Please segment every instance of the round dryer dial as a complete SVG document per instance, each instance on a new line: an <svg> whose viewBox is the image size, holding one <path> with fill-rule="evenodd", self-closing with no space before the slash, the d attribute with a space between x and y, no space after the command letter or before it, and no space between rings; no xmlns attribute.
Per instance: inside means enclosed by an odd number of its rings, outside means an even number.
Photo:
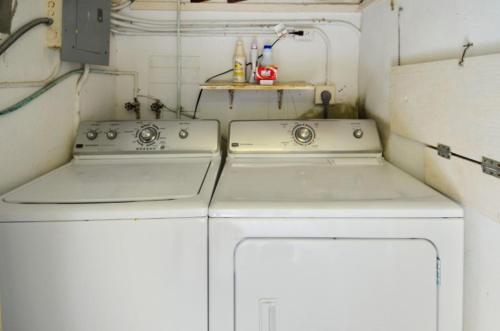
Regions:
<svg viewBox="0 0 500 331"><path fill-rule="evenodd" d="M298 124L293 130L293 137L296 142L302 145L306 145L311 144L315 137L315 133L314 129L307 125L303 124Z"/></svg>

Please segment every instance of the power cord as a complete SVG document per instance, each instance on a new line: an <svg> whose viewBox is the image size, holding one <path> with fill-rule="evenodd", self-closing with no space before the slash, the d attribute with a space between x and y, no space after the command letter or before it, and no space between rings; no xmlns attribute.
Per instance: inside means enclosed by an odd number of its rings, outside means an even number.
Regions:
<svg viewBox="0 0 500 331"><path fill-rule="evenodd" d="M41 24L49 25L49 26L53 24L53 19L45 17L41 18L34 19L24 25L17 30L8 37L0 46L0 56L21 37L27 32L37 26Z"/></svg>
<svg viewBox="0 0 500 331"><path fill-rule="evenodd" d="M234 71L234 69L232 68L225 71L212 76L205 80L205 84L216 78L225 75ZM194 112L193 113L192 119L196 119L196 117L200 101L203 93L203 89L200 89L197 99ZM288 34L300 36L304 36L304 31L302 30L298 30L300 31L294 31L288 32ZM271 45L272 48L275 44L282 39L285 35L282 35L274 41ZM247 64L246 62L246 67L252 64L249 61ZM262 58L262 54L258 55L258 59Z"/></svg>

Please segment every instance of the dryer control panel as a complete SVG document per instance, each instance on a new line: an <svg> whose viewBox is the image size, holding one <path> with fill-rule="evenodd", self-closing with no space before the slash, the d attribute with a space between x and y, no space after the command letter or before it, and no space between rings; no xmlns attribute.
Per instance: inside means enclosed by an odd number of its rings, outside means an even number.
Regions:
<svg viewBox="0 0 500 331"><path fill-rule="evenodd" d="M99 155L134 154L153 154L215 152L219 151L219 122L202 120L190 121L165 121L158 120L154 121L109 121L81 122L74 147L74 155L90 155L95 154Z"/></svg>
<svg viewBox="0 0 500 331"><path fill-rule="evenodd" d="M382 148L376 125L373 120L307 120L303 121L295 120L269 120L267 121L236 121L231 123L229 149L230 153L245 153L250 154L271 153L382 153Z"/></svg>

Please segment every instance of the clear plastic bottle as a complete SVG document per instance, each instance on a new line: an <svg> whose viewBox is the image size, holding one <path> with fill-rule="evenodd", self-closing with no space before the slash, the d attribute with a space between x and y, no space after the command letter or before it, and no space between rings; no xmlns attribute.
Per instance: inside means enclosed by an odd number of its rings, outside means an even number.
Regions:
<svg viewBox="0 0 500 331"><path fill-rule="evenodd" d="M246 57L243 42L244 41L238 40L235 51L234 57L233 78L233 82L241 83L245 83L246 81Z"/></svg>
<svg viewBox="0 0 500 331"><path fill-rule="evenodd" d="M270 44L265 44L264 47L262 55L261 66L270 66L274 64L273 62L272 53L272 45Z"/></svg>
<svg viewBox="0 0 500 331"><path fill-rule="evenodd" d="M251 70L251 74L249 80L250 83L255 83L256 81L255 75L256 75L257 68L258 54L258 50L257 41L254 39L251 46L250 54Z"/></svg>

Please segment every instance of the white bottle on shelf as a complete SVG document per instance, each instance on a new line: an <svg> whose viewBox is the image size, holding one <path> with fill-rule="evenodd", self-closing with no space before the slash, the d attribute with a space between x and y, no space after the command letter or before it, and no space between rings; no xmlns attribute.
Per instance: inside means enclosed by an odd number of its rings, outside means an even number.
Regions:
<svg viewBox="0 0 500 331"><path fill-rule="evenodd" d="M238 39L236 46L234 57L233 78L233 82L240 83L245 83L246 81L246 59L243 41L239 40Z"/></svg>
<svg viewBox="0 0 500 331"><path fill-rule="evenodd" d="M263 54L260 66L270 66L274 64L273 62L272 53L272 45L271 45L267 43L264 46L262 56Z"/></svg>
<svg viewBox="0 0 500 331"><path fill-rule="evenodd" d="M250 83L255 83L256 81L256 77L255 77L257 69L258 53L258 49L257 42L254 38L254 40L251 45L250 56L251 68L251 72L249 80Z"/></svg>

